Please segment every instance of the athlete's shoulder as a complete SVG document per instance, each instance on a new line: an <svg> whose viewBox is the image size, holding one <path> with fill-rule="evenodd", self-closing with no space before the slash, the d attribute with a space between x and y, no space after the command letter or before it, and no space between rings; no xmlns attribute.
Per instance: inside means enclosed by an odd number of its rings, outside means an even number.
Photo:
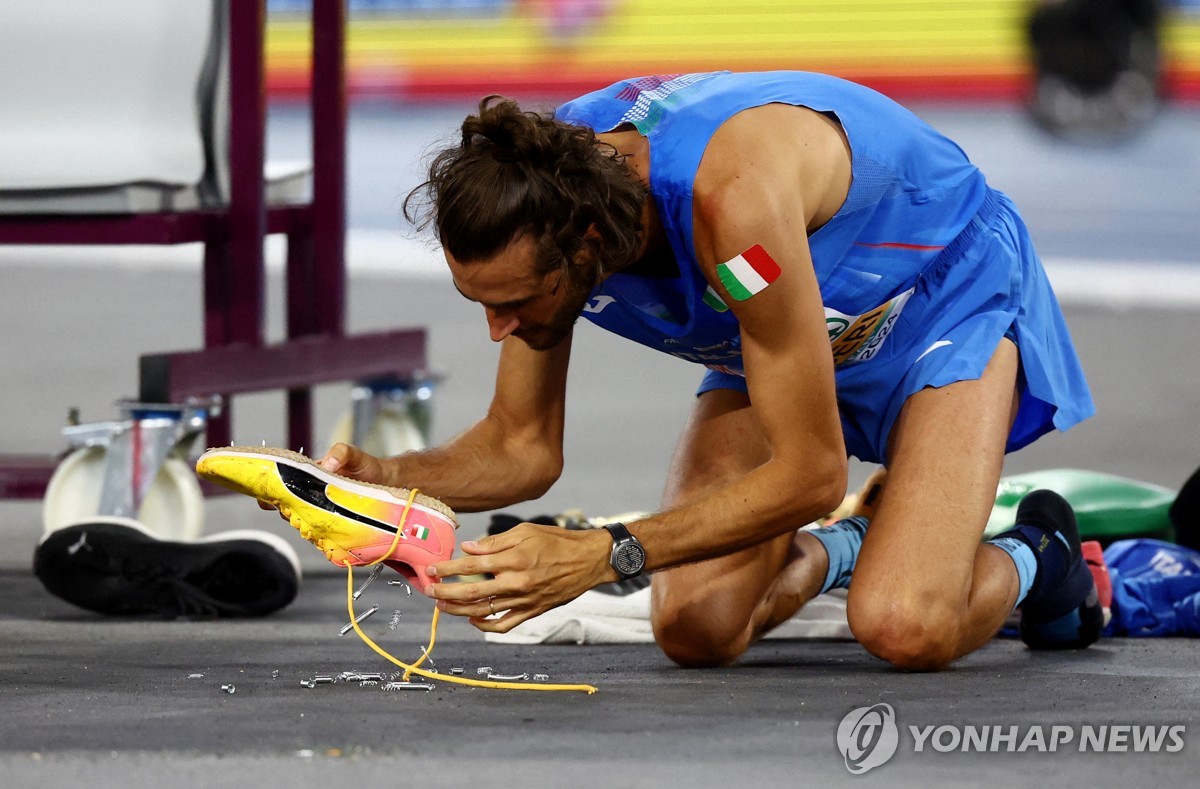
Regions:
<svg viewBox="0 0 1200 789"><path fill-rule="evenodd" d="M565 122L589 126L598 131L609 131L623 124L632 125L645 134L667 114L680 110L690 101L699 97L701 86L719 77L730 76L730 72L699 72L695 73L654 75L625 79L586 94L560 105L554 114L557 118Z"/></svg>
<svg viewBox="0 0 1200 789"><path fill-rule="evenodd" d="M702 221L720 223L731 218L780 207L786 215L797 217L796 210L802 211L807 225L823 214L832 214L845 198L850 178L850 151L840 125L828 117L805 107L774 103L749 108L727 119L712 136L697 173L694 190L695 212Z"/></svg>

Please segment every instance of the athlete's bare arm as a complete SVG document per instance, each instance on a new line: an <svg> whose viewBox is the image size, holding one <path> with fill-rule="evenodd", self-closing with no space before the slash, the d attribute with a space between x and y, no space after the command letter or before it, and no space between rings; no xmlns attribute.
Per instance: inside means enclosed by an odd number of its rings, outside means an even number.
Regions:
<svg viewBox="0 0 1200 789"><path fill-rule="evenodd" d="M497 375L495 394L485 417L460 435L441 446L384 459L377 458L342 443L332 447L323 462L329 469L335 459L337 473L361 480L400 487L416 487L458 511L469 512L499 508L541 496L558 478L562 469L565 390L571 338L548 351L535 351L513 336L503 341Z"/></svg>
<svg viewBox="0 0 1200 789"><path fill-rule="evenodd" d="M743 358L753 411L771 447L771 459L741 479L679 509L646 520L635 527L653 567L671 566L727 554L795 529L834 508L845 493L847 465L835 394L833 365L821 299L807 243L807 233L826 222L842 204L849 184L849 155L837 126L807 109L770 105L736 115L714 135L696 178L694 245L702 271L738 318L741 328ZM756 295L740 301L719 284L716 267L756 245L766 251L781 269L781 276Z"/></svg>
<svg viewBox="0 0 1200 789"><path fill-rule="evenodd" d="M846 491L847 464L835 396L832 355L806 235L833 215L844 199L851 179L848 149L837 125L809 110L771 105L735 115L711 140L696 179L695 244L701 267L711 283L717 283L716 266L759 244L776 260L783 273L771 286L745 301L736 301L721 286L716 288L741 322L744 360L753 408L771 445L771 459L743 478L681 508L656 515L630 525L647 550L647 569L659 569L728 554L795 529L835 508ZM599 532L569 532L526 525L463 547L470 556L440 564L434 570L443 576L490 572L495 579L477 583L437 584L430 588L447 612L469 616L480 629L503 631L616 576L608 564L609 535ZM485 620L489 607L510 612L501 619Z"/></svg>

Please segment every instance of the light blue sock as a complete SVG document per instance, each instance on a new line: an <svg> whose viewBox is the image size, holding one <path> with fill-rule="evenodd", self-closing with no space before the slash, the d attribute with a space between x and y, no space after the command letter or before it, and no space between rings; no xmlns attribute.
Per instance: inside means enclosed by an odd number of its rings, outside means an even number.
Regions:
<svg viewBox="0 0 1200 789"><path fill-rule="evenodd" d="M1014 609L1022 603L1032 587L1037 574L1037 560L1033 551L1027 543L1014 537L998 537L987 541L988 544L996 546L1008 554L1014 563L1018 574L1019 584L1019 591Z"/></svg>
<svg viewBox="0 0 1200 789"><path fill-rule="evenodd" d="M866 517L856 516L841 520L828 526L807 531L819 540L825 549L829 558L829 568L820 594L835 588L849 588L852 573L857 560L868 521Z"/></svg>

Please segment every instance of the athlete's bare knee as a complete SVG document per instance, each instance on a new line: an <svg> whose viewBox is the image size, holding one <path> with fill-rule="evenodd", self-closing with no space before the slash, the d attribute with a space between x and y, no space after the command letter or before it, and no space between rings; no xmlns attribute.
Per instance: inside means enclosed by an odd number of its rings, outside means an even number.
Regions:
<svg viewBox="0 0 1200 789"><path fill-rule="evenodd" d="M750 644L748 622L713 610L716 606L696 601L685 601L677 603L667 601L655 606L652 622L655 639L663 653L680 666L693 668L727 666L736 661Z"/></svg>
<svg viewBox="0 0 1200 789"><path fill-rule="evenodd" d="M847 602L847 614L850 628L856 639L872 654L903 670L912 671L936 671L946 668L956 655L961 616L951 607L939 601L888 593L856 592L852 589Z"/></svg>

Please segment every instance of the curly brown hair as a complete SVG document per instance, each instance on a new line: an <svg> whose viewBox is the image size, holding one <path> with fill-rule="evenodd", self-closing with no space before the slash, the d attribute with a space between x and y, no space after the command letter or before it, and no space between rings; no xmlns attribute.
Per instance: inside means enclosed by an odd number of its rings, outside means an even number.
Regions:
<svg viewBox="0 0 1200 789"><path fill-rule="evenodd" d="M553 115L521 110L516 101L492 94L480 102L477 115L469 115L461 126L461 142L441 150L431 161L426 181L409 193L403 204L403 215L422 230L434 224L441 244L458 262L469 263L493 257L518 238L528 234L538 248L538 272L569 269L586 247L593 272L615 271L630 262L638 249L642 211L647 191L614 147L598 141L594 130L556 120ZM584 236L591 227L597 232L589 239Z"/></svg>

